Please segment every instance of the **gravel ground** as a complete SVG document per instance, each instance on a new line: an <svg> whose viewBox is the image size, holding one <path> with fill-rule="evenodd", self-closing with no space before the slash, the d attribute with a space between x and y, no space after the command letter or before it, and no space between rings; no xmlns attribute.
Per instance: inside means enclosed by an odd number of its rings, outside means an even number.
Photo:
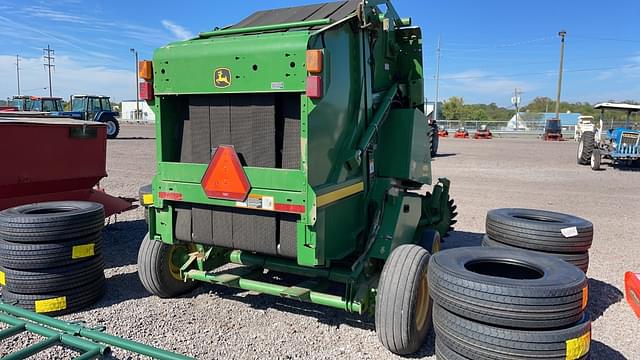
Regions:
<svg viewBox="0 0 640 360"><path fill-rule="evenodd" d="M614 170L610 168L597 172L575 165L575 142L547 143L532 139L461 140L443 138L440 151L442 155L433 162L434 175L449 177L460 214L457 229L445 242L446 247L479 245L482 236L486 211L497 207L516 207L539 208L571 213L592 220L595 228L594 243L591 250L589 311L593 319L592 359L640 359L640 344L637 340L640 324L623 299L623 273L628 270L640 271L640 248L637 243L640 230L637 206L640 201L640 172ZM372 320L323 307L230 289L206 285L179 299L162 299L148 295L140 284L136 271L137 249L146 232L141 208L121 215L105 230L107 293L101 301L86 311L63 318L67 320L84 320L90 325L104 324L110 333L202 359L318 358L379 359L395 358L378 343ZM137 196L138 187L150 182L155 168L155 134L152 126L123 125L120 139L108 141L108 178L101 182L110 194L130 197ZM416 357L435 360L432 333ZM14 341L0 342L0 353L31 342L34 338L22 337ZM115 350L113 357L119 359L139 358L129 353ZM50 352L38 358L44 359L59 358Z"/></svg>

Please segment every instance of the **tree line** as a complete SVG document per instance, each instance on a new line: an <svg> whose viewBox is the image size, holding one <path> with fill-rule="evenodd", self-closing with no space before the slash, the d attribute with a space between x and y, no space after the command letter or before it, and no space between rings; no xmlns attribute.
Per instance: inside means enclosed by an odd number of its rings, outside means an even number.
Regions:
<svg viewBox="0 0 640 360"><path fill-rule="evenodd" d="M463 98L454 96L445 101L442 106L442 114L445 120L472 120L483 121L487 120L498 121L506 121L512 118L515 114L515 108L510 108L500 107L496 103L484 104L465 104ZM586 102L560 102L560 112L563 113L569 112L574 113L580 113L581 115L599 117L599 111L593 108L594 104ZM520 108L520 112L529 112L534 113L551 112L555 112L555 101L547 97L537 97L528 104ZM622 113L616 113L612 112L610 116L617 120L622 120L626 115ZM639 102L629 100L622 102L632 104L640 104Z"/></svg>

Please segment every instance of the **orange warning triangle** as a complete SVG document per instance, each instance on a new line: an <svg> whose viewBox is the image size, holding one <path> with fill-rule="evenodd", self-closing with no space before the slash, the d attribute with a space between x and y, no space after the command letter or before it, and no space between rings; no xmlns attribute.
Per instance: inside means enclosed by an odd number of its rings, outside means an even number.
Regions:
<svg viewBox="0 0 640 360"><path fill-rule="evenodd" d="M233 146L226 145L222 145L217 148L207 169L201 181L201 186L208 197L228 200L243 201L245 200L251 188L241 163Z"/></svg>

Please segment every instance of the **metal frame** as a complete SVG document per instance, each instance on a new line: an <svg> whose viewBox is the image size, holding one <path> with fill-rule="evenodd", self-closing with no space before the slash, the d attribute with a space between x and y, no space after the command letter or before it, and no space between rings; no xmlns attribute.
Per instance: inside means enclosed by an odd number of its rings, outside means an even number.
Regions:
<svg viewBox="0 0 640 360"><path fill-rule="evenodd" d="M0 331L0 341L25 332L36 334L46 338L41 341L3 357L4 360L16 360L25 359L53 346L60 345L78 351L82 353L74 360L83 360L100 358L104 355L109 355L111 347L116 347L156 359L165 360L189 360L193 358L171 352L140 343L104 333L102 328L90 328L78 323L71 323L33 312L0 301L0 322L10 326Z"/></svg>

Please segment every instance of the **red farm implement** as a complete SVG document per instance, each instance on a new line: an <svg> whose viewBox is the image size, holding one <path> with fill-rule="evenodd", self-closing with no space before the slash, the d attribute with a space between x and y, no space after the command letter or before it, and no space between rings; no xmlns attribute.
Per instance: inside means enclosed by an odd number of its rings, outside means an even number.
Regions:
<svg viewBox="0 0 640 360"><path fill-rule="evenodd" d="M102 203L105 209L105 215L109 216L134 208L132 200L111 196L98 187L100 179L106 176L106 128L104 124L63 119L53 119L4 116L0 117L0 150L5 171L0 172L0 210L23 204L51 201L78 200Z"/></svg>

